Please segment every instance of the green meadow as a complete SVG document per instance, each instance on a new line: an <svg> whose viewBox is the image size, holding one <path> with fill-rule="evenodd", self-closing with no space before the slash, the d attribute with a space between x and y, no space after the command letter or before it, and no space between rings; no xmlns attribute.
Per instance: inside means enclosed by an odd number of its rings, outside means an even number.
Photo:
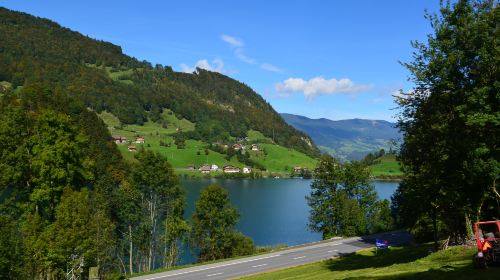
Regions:
<svg viewBox="0 0 500 280"><path fill-rule="evenodd" d="M400 165L396 158L396 156L391 154L392 155L385 155L379 159L381 161L378 163L370 166L371 171L373 176L378 177L395 177L402 176L403 174L401 170Z"/></svg>
<svg viewBox="0 0 500 280"><path fill-rule="evenodd" d="M99 115L108 127L112 136L122 136L127 137L127 140L134 141L137 136L141 136L145 138L145 144L140 144L130 143L138 149L144 148L155 151L165 156L178 173L200 176L199 172L186 171L186 167L192 164L198 167L204 164L215 164L220 167L229 164L240 167L244 166L234 155L229 162L224 157L226 155L207 149L208 143L197 140L186 140L184 149L178 149L174 142L172 135L176 133L178 128L185 132L194 130L195 124L185 119L178 119L170 110L165 110L162 114L162 118L168 125L165 127L158 123L149 121L141 125L123 125L115 116L108 112L103 112ZM249 153L252 160L263 165L269 173L283 175L288 175L294 166L300 166L312 169L315 167L317 160L295 150L274 144L272 139L266 137L257 131L248 131L248 143L254 143L258 144L260 151L250 151L250 144L245 151ZM134 156L135 152L130 152L127 148L129 144L124 143L117 146L126 160L134 160ZM160 141L164 142L168 146L160 146Z"/></svg>

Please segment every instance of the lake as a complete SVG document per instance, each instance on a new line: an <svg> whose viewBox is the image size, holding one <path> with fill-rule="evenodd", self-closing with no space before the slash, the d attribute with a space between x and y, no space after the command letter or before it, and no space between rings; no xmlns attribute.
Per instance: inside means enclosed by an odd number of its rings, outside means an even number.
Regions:
<svg viewBox="0 0 500 280"><path fill-rule="evenodd" d="M237 226L238 230L253 239L256 245L260 246L281 244L294 245L312 242L321 240L321 234L312 232L307 229L309 210L305 197L310 193L310 185L313 180L305 179L182 179L181 184L187 193L186 218L190 218L194 209L195 202L198 198L201 189L211 184L218 184L228 191L232 205L237 208L240 215L240 220ZM379 197L383 199L389 199L396 189L399 183L388 181L374 181L374 185ZM192 257L185 253L182 258L181 263L188 263L193 261Z"/></svg>

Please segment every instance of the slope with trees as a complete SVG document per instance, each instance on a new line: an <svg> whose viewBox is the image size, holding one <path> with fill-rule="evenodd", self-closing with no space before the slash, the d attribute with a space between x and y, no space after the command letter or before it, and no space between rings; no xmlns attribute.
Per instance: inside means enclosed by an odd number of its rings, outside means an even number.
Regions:
<svg viewBox="0 0 500 280"><path fill-rule="evenodd" d="M121 48L110 43L94 40L62 27L51 21L0 8L0 32L2 36L0 43L0 82L8 82L13 89L36 82L48 85L52 88L63 88L85 105L99 113L105 110L114 114L125 124L142 124L149 120L157 122L163 109L171 109L179 119L185 118L196 124L195 131L187 134L187 138L202 138L208 143L225 140L229 137L245 137L250 129L261 131L265 135L274 139L276 143L315 156L320 153L309 137L285 123L278 113L259 95L247 86L221 74L200 69L191 74L174 72L172 68L160 65L153 66L147 62L141 62L122 53Z"/></svg>

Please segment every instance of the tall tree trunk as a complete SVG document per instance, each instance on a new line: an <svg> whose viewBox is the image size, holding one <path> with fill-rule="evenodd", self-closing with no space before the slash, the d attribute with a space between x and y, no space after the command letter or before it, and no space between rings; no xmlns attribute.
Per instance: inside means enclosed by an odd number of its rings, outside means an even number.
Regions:
<svg viewBox="0 0 500 280"><path fill-rule="evenodd" d="M173 267L177 258L179 252L178 251L177 243L174 241L173 241L170 246L170 251L169 262L168 267Z"/></svg>
<svg viewBox="0 0 500 280"><path fill-rule="evenodd" d="M156 205L157 200L156 195L152 194L150 194L149 208L150 212L150 223L151 221L150 230L150 239L149 246L148 267L148 271L153 270L152 266L154 265L154 260L155 250L154 250L156 239L156 222L157 218Z"/></svg>
<svg viewBox="0 0 500 280"><path fill-rule="evenodd" d="M481 210L485 199L484 195L483 195L480 201L479 205L477 209L477 214L476 221L479 222L480 220L481 214Z"/></svg>
<svg viewBox="0 0 500 280"><path fill-rule="evenodd" d="M493 191L497 198L498 199L500 199L500 193L497 191L496 186L496 179L493 179L492 186L493 187L491 187Z"/></svg>
<svg viewBox="0 0 500 280"><path fill-rule="evenodd" d="M165 220L165 224L164 239L164 259L163 266L164 268L168 268L168 232L168 224L167 220Z"/></svg>
<svg viewBox="0 0 500 280"><path fill-rule="evenodd" d="M130 276L133 272L133 247L132 232L132 228L131 224L128 225L129 233L129 270Z"/></svg>
<svg viewBox="0 0 500 280"><path fill-rule="evenodd" d="M122 256L119 255L118 258L120 262L121 267L120 268L122 271L124 275L125 273L126 275L127 271L123 258L122 260Z"/></svg>
<svg viewBox="0 0 500 280"><path fill-rule="evenodd" d="M465 215L466 234L466 240L464 241L468 242L468 240L472 239L472 238L474 234L472 224L470 220L469 215L467 212Z"/></svg>

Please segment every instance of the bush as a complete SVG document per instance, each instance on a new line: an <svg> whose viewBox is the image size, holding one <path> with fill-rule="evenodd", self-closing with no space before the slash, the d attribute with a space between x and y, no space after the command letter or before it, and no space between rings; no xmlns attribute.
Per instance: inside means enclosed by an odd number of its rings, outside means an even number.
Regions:
<svg viewBox="0 0 500 280"><path fill-rule="evenodd" d="M248 255L252 254L255 252L255 248L253 240L239 232L235 232L232 237L231 240L231 246L232 250L231 255L232 257Z"/></svg>

